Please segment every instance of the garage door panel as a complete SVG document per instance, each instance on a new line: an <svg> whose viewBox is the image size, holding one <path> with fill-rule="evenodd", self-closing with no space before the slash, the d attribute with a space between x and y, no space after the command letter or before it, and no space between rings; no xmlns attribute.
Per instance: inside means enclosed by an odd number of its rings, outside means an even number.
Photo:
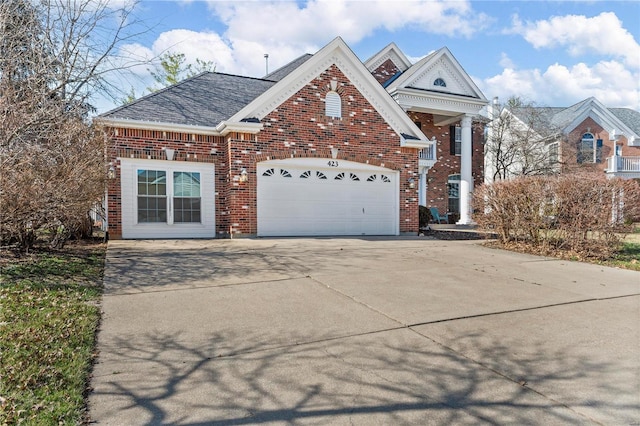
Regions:
<svg viewBox="0 0 640 426"><path fill-rule="evenodd" d="M301 164L297 164L297 159L258 163L258 234L265 236L326 235L396 235L398 231L398 191L397 172L372 166L364 170L362 164L340 161L342 168L322 170L321 166L327 164L327 159L303 159ZM381 176L385 175L384 182Z"/></svg>

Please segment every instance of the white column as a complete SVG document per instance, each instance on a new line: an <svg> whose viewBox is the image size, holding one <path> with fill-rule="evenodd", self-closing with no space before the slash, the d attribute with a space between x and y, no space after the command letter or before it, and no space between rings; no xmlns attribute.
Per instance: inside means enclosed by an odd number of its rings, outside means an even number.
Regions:
<svg viewBox="0 0 640 426"><path fill-rule="evenodd" d="M419 205L424 206L426 206L426 197L427 192L426 184L427 182L426 178L427 174L426 171L422 171L424 172L419 175L420 178L419 183Z"/></svg>
<svg viewBox="0 0 640 426"><path fill-rule="evenodd" d="M461 121L461 156L460 160L461 166L460 174L461 178L460 185L460 217L457 224L462 225L468 225L472 223L471 212L471 194L473 190L472 163L472 140L471 125L472 121L471 116L465 115Z"/></svg>

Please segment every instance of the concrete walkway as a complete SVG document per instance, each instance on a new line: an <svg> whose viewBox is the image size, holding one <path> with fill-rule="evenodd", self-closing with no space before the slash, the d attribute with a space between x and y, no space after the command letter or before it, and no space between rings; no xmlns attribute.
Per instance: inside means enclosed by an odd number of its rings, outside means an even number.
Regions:
<svg viewBox="0 0 640 426"><path fill-rule="evenodd" d="M98 362L95 366L90 399L90 418L102 425L329 424L634 424L640 423L640 273L489 249L471 241L442 241L419 238L262 239L181 241L114 241L109 243Z"/></svg>

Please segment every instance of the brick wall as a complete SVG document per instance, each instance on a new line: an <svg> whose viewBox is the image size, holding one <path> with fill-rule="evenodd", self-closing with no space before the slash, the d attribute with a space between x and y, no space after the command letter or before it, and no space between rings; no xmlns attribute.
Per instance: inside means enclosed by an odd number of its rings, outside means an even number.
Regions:
<svg viewBox="0 0 640 426"><path fill-rule="evenodd" d="M602 152L602 163L584 163L578 167L604 171L607 167L607 158L613 156L613 148L614 142L610 140L610 133L589 117L588 117L571 132L567 136L567 142L563 148L562 159L566 169L570 170L577 166L577 146L585 133L590 133L594 135L595 139L602 139L603 143ZM622 147L622 156L640 156L640 147L628 146L626 137L622 137L618 140L617 144Z"/></svg>
<svg viewBox="0 0 640 426"><path fill-rule="evenodd" d="M256 163L271 158L320 157L331 158L330 150L333 146L339 149L338 159L342 159L382 166L400 171L400 232L418 232L417 189L409 189L408 179L413 176L417 180L418 157L416 149L404 149L399 147L399 137L388 125L336 66L332 66L319 75L262 120L264 127L255 140L243 139L233 139L230 144L230 163L237 174L242 166L250 173L247 183L230 186L230 221L234 234L253 234L257 233L256 200ZM337 81L337 90L342 100L342 118L325 117L325 96L331 89L331 80Z"/></svg>
<svg viewBox="0 0 640 426"><path fill-rule="evenodd" d="M379 66L374 70L373 69L372 74L377 81L382 85L390 79L397 73L401 70L389 59L388 59Z"/></svg>
<svg viewBox="0 0 640 426"><path fill-rule="evenodd" d="M435 126L432 114L413 112L408 112L409 116L414 122L419 123L424 134L430 139L435 136L437 141L437 162L427 173L427 196L426 203L428 207L437 207L440 212L444 213L448 211L448 176L454 174L460 174L460 156L450 154L450 125L444 126ZM481 185L484 180L484 147L482 141L482 126L473 122L472 129L472 171L474 182L474 187Z"/></svg>
<svg viewBox="0 0 640 426"><path fill-rule="evenodd" d="M228 185L226 158L226 142L224 138L215 136L148 130L117 128L104 129L111 142L109 146L109 157L116 170L116 177L108 182L108 221L110 238L118 239L122 235L120 163L116 158L155 159L166 159L164 148L175 149L174 162L182 161L212 163L216 164L216 195L216 225L218 234L223 234L226 222L225 211L225 189Z"/></svg>

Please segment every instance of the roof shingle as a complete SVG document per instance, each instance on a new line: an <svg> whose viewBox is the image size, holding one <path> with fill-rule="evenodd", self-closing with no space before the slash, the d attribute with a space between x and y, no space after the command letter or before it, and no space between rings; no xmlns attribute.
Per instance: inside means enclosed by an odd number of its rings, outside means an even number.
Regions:
<svg viewBox="0 0 640 426"><path fill-rule="evenodd" d="M274 81L213 72L205 72L181 82L153 93L101 115L102 118L125 120L136 120L153 122L212 127L229 118L275 84Z"/></svg>

